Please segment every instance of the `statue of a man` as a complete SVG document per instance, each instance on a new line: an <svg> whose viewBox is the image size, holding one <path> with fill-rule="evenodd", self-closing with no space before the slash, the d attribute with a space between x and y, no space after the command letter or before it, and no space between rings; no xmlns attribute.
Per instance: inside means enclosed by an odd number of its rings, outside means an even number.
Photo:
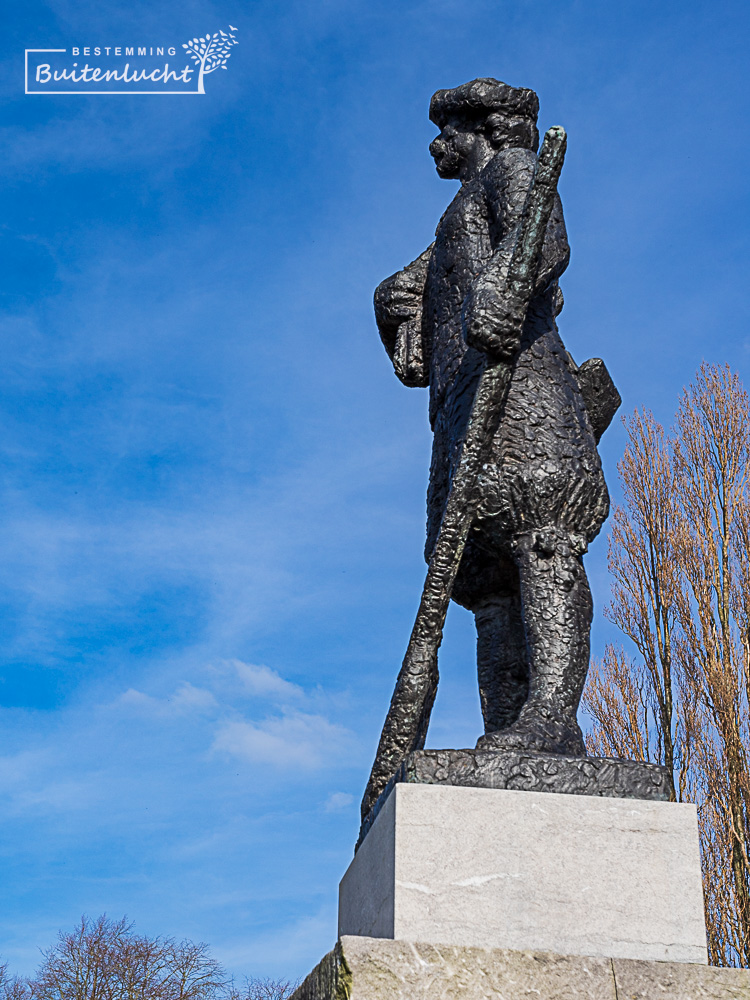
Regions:
<svg viewBox="0 0 750 1000"><path fill-rule="evenodd" d="M535 92L480 78L452 90L440 90L431 98L430 119L442 130L429 146L439 175L462 183L438 225L435 242L408 267L384 281L375 292L375 313L381 337L401 381L410 386L430 386L429 412L434 438L428 497L427 560L435 543L485 353L513 361L511 383L479 484L480 505L453 590L453 598L474 613L477 630L478 677L485 733L477 745L482 749L525 749L580 755L586 753L576 716L588 666L592 601L581 557L607 517L609 500L595 443L612 415L597 411L597 390L584 366L578 369L562 344L554 318L563 306L558 281L568 264L569 250L559 196L548 226L533 299L518 343L501 343L495 318L500 314L503 285L536 163L538 99Z"/></svg>

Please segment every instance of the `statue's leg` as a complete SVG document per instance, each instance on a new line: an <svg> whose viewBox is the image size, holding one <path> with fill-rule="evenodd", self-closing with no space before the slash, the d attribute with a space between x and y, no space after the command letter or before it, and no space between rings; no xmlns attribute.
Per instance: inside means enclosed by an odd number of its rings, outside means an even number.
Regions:
<svg viewBox="0 0 750 1000"><path fill-rule="evenodd" d="M485 733L492 733L505 728L516 720L528 696L529 684L529 670L521 606L520 589L516 587L506 592L489 596L473 608L477 631L477 657L479 690Z"/></svg>
<svg viewBox="0 0 750 1000"><path fill-rule="evenodd" d="M499 547L490 543L475 531L467 542L453 590L453 599L474 613L477 631L477 661L480 698L486 734L508 726L516 719L528 694L528 661L523 622L519 574L507 545Z"/></svg>
<svg viewBox="0 0 750 1000"><path fill-rule="evenodd" d="M481 739L478 745L484 748L512 748L585 755L583 739L576 715L587 673L589 657L589 633L592 617L592 600L583 564L574 543L565 531L553 529L525 533L516 539L515 558L519 573L524 626L529 660L529 694L517 720L504 731Z"/></svg>

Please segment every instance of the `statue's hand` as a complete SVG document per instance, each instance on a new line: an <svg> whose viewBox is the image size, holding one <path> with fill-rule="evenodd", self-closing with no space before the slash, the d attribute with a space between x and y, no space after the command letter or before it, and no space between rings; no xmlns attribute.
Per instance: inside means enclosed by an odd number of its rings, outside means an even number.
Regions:
<svg viewBox="0 0 750 1000"><path fill-rule="evenodd" d="M403 384L410 387L424 387L429 385L429 372L424 362L424 354L420 315L401 324L398 330L392 360L396 375Z"/></svg>
<svg viewBox="0 0 750 1000"><path fill-rule="evenodd" d="M467 296L462 311L462 328L464 337L468 345L487 354L493 360L512 360L519 348L524 319L523 303L507 292L500 294L492 288L479 288L470 292Z"/></svg>

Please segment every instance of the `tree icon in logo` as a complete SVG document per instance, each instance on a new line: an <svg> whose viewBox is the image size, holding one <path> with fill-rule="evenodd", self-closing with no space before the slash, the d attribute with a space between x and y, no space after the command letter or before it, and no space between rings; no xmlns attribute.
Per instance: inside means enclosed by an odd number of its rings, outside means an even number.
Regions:
<svg viewBox="0 0 750 1000"><path fill-rule="evenodd" d="M239 43L233 33L238 30L230 25L230 32L226 33L222 30L212 35L208 34L204 37L198 38L182 44L199 68L198 86L197 93L204 94L204 76L219 68L226 69L226 64L231 52L231 47Z"/></svg>

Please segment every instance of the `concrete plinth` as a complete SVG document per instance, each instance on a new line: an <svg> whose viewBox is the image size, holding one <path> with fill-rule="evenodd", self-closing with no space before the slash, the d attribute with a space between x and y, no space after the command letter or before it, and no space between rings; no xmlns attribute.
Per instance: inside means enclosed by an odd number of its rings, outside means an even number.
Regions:
<svg viewBox="0 0 750 1000"><path fill-rule="evenodd" d="M344 937L297 989L291 1000L478 1000L638 1000L746 1000L750 995L750 970L720 969L698 965L569 956L538 952L442 946L360 937Z"/></svg>
<svg viewBox="0 0 750 1000"><path fill-rule="evenodd" d="M597 757L575 757L516 750L440 750L433 749L412 752L406 756L370 812L363 820L357 846L363 841L380 809L397 783L435 784L559 793L590 796L668 801L670 796L668 771L665 767L646 762Z"/></svg>
<svg viewBox="0 0 750 1000"><path fill-rule="evenodd" d="M385 801L341 883L339 898L339 936L354 935L444 945L545 951L559 954L694 963L706 963L707 957L695 806L665 802L419 784L397 784Z"/></svg>

